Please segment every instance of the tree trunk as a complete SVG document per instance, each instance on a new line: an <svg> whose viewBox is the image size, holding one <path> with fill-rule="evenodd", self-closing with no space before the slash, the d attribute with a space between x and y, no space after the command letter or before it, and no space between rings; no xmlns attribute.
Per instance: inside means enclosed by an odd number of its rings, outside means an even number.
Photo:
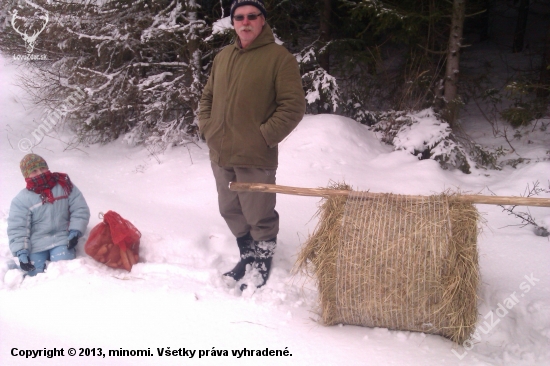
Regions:
<svg viewBox="0 0 550 366"><path fill-rule="evenodd" d="M327 45L331 39L331 14L332 10L331 5L331 0L321 0L320 17L320 29L319 40L324 48L324 52L318 54L318 61L320 66L328 73L330 72L330 54ZM326 106L330 104L327 100L327 96L321 92L318 104L318 111L324 113L330 113L331 110L330 105L327 109Z"/></svg>
<svg viewBox="0 0 550 366"><path fill-rule="evenodd" d="M190 91L196 97L191 100L191 103L194 110L195 121L197 119L200 97L202 93L203 82L202 73L202 54L200 48L200 35L195 23L198 21L198 6L196 0L188 0L188 19L193 31L188 40L188 45L189 63L191 67L191 76Z"/></svg>
<svg viewBox="0 0 550 366"><path fill-rule="evenodd" d="M546 37L544 50L543 57L541 64L540 75L539 82L540 86L537 90L537 97L542 99L550 96L550 25L549 25L546 33Z"/></svg>
<svg viewBox="0 0 550 366"><path fill-rule="evenodd" d="M320 13L320 40L323 45L326 45L331 39L331 28L330 24L331 20L331 10L332 12L331 4L331 0L322 0L322 7ZM329 52L327 48L324 52L318 56L318 60L321 67L328 73L330 73L330 69Z"/></svg>
<svg viewBox="0 0 550 366"><path fill-rule="evenodd" d="M201 82L201 59L202 59L199 45L200 45L199 40L200 36L196 31L189 41L188 48L190 64L193 65L193 76L196 81ZM197 10L198 8L196 0L189 0L188 5L188 11L189 23L192 24L198 20L198 15ZM197 29L195 26L193 29Z"/></svg>
<svg viewBox="0 0 550 366"><path fill-rule="evenodd" d="M444 88L444 97L446 105L445 110L444 117L449 123L452 129L454 127L458 114L459 105L458 100L457 85L459 77L459 71L460 51L463 33L463 29L465 16L465 4L466 0L453 0L453 8L450 32L446 64L446 70Z"/></svg>
<svg viewBox="0 0 550 366"><path fill-rule="evenodd" d="M490 0L485 0L483 3L484 9L485 10L481 15L480 13L479 39L481 42L485 41L489 39L489 24L490 20L491 2Z"/></svg>
<svg viewBox="0 0 550 366"><path fill-rule="evenodd" d="M524 47L524 40L526 31L529 9L529 0L520 0L518 11L518 16L515 30L514 34L513 47L513 53L518 53L522 51Z"/></svg>

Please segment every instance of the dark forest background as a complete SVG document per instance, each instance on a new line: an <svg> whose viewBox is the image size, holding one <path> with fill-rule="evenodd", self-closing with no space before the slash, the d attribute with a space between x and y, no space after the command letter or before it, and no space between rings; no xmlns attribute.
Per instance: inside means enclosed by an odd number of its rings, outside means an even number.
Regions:
<svg viewBox="0 0 550 366"><path fill-rule="evenodd" d="M346 116L381 131L384 140L390 144L392 135L404 122L407 112L432 108L453 132L449 137L460 145L460 154L468 155L481 165L495 167L498 151L488 151L462 136L458 121L465 105L475 105L492 114L484 113L489 122L495 118L513 128L530 124L548 114L550 87L550 1L545 0L265 0L268 21L277 37L299 60L309 113L334 113ZM37 104L51 112L62 109L63 123L73 129L79 143L105 143L123 136L129 142L153 146L159 151L169 146L189 143L197 139L196 114L203 86L208 76L213 58L220 49L234 40L233 32L225 28L231 0L53 1L0 0L0 51L9 59L31 54L45 58L26 61L26 72L20 76L21 84ZM522 63L495 70L494 60L507 60L509 55L521 55ZM466 159L455 157L451 165L467 172ZM84 97L67 107L66 99L75 91ZM484 54L474 68L465 66L463 61ZM37 37L32 49L23 40L23 34ZM422 156L430 157L430 151L424 151Z"/></svg>

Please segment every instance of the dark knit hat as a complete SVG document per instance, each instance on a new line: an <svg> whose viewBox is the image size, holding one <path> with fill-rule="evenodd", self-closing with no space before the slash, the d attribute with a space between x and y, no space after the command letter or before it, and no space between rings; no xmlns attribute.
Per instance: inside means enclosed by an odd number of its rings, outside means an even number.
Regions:
<svg viewBox="0 0 550 366"><path fill-rule="evenodd" d="M28 154L21 160L20 165L21 171L24 177L28 178L32 171L38 168L43 168L49 169L47 164L45 160L41 156L34 154Z"/></svg>
<svg viewBox="0 0 550 366"><path fill-rule="evenodd" d="M263 0L233 0L232 5L231 3L230 13L231 19L233 18L235 10L239 7L241 6L250 5L257 7L262 13L264 17L264 19L267 15L267 14Z"/></svg>

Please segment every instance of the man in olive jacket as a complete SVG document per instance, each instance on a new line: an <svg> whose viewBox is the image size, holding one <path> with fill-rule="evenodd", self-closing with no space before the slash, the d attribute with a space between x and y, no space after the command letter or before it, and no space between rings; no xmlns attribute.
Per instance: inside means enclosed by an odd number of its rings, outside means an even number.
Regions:
<svg viewBox="0 0 550 366"><path fill-rule="evenodd" d="M244 290L249 284L259 287L264 285L269 275L279 229L279 217L275 209L276 198L274 193L244 192L233 192L228 189L229 182L267 183L274 184L278 160L278 145L297 125L305 113L305 99L297 61L284 47L276 44L271 28L265 21L266 11L262 0L234 0L231 6L232 23L238 36L234 44L226 47L215 57L210 76L204 89L200 104L199 121L200 132L209 147L211 164L217 186L219 209L229 228L236 237L241 257L239 263L230 271L224 274L224 278L232 282L242 280L247 272L247 264L250 274L242 282L240 288Z"/></svg>

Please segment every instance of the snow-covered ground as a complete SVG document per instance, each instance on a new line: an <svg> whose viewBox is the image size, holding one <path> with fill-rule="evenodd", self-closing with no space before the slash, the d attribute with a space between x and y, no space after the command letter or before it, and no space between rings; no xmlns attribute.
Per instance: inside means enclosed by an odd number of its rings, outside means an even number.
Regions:
<svg viewBox="0 0 550 366"><path fill-rule="evenodd" d="M24 186L18 163L25 153L17 147L22 138L33 140L32 133L39 123L39 113L25 105L21 92L13 84L16 68L4 60L0 61L0 288L0 365L165 365L202 364L407 365L550 365L550 239L534 235L532 226L513 226L521 223L497 206L477 205L487 222L478 240L482 281L479 306L480 329L465 349L441 337L419 333L352 326L323 326L317 322L315 285L308 279L290 272L302 244L315 227L319 198L279 195L277 208L282 220L272 274L266 286L251 295L226 287L220 276L239 259L235 241L218 212L216 190L209 163L207 147L201 143L172 149L163 154L151 155L145 148L128 146L119 140L105 146L68 146L70 135L53 133L32 150L46 159L52 171L66 172L84 194L93 215L87 232L79 244L75 261L50 263L47 273L24 279L19 269L9 269L10 255L6 230L10 201ZM280 145L280 167L277 174L277 184L305 187L327 187L331 181L349 183L354 189L405 194L431 194L454 188L464 192L506 195L520 195L536 181L548 189L550 173L550 131L537 130L514 143L518 153L541 161L499 171L473 170L472 174L443 170L432 160L420 161L405 151L395 152L364 126L338 115L306 116L295 131ZM140 261L130 273L106 267L87 256L82 249L88 233L100 221L98 214L112 209L131 221L142 233ZM490 138L491 127L479 117L469 116L463 127L479 138ZM550 223L550 208L530 208L531 215L547 228ZM109 356L109 350L150 350L149 356L121 357ZM63 356L24 358L25 351L48 351L63 349ZM288 351L281 356L234 354L245 349ZM180 351L176 356L158 355L161 351ZM76 349L76 356L68 356L70 347ZM512 309L502 310L505 301Z"/></svg>

